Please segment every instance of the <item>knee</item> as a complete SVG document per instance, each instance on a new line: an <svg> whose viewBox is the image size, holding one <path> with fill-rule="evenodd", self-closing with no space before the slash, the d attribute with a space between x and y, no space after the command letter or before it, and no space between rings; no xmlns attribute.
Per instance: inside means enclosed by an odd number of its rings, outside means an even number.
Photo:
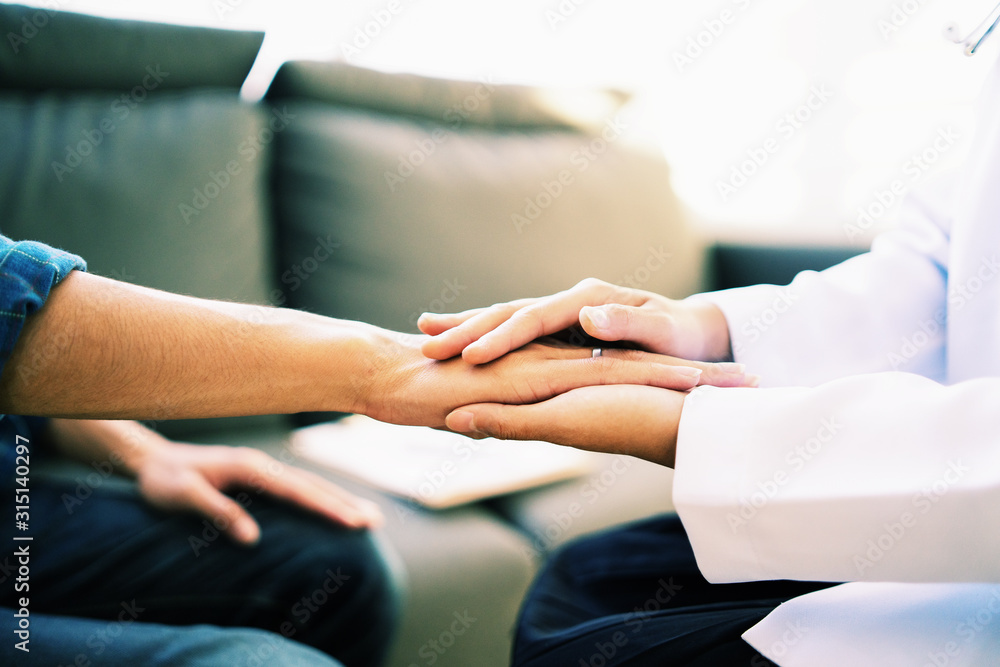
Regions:
<svg viewBox="0 0 1000 667"><path fill-rule="evenodd" d="M277 634L260 630L245 628L222 629L210 626L193 626L182 633L180 640L172 642L168 650L174 655L160 664L207 665L228 665L234 667L342 667L340 663L319 650L285 638Z"/></svg>
<svg viewBox="0 0 1000 667"><path fill-rule="evenodd" d="M401 607L403 580L400 568L394 564L394 558L369 531L346 534L337 542L329 542L326 548L318 546L312 552L310 557L315 571L323 571L324 577L317 589L340 598L342 603L350 606L355 617L373 625L390 628L394 627Z"/></svg>
<svg viewBox="0 0 1000 667"><path fill-rule="evenodd" d="M297 606L292 608L293 624L297 629L296 639L317 647L351 665L376 665L380 663L395 633L402 606L402 580L399 567L392 565L393 559L368 532L339 534L338 540L325 540L307 549L309 571L323 574L307 583L308 591Z"/></svg>

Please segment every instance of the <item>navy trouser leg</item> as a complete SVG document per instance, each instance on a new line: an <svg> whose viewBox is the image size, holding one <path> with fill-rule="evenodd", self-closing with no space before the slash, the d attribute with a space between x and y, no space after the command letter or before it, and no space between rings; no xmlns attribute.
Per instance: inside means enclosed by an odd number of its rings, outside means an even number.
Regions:
<svg viewBox="0 0 1000 667"><path fill-rule="evenodd" d="M787 599L832 585L827 583L779 581L738 584L709 584L699 573L691 546L678 517L671 515L648 520L569 544L550 559L525 600L516 632L513 663L519 667L588 667L656 665L687 665L764 667L771 664L740 638L742 633Z"/></svg>
<svg viewBox="0 0 1000 667"><path fill-rule="evenodd" d="M98 488L80 503L66 501L76 496L73 483L38 482L31 491L31 527L30 592L31 612L92 619L177 626L204 625L235 628L257 628L312 646L350 666L378 666L388 646L398 612L398 599L387 564L369 532L345 530L307 512L251 492L244 503L262 527L260 544L252 548L237 547L207 522L193 515L162 513L144 503L134 492ZM18 597L8 567L16 561L9 536L0 549L0 576L8 576L0 585L0 606L14 607ZM90 657L95 651L85 645L74 648ZM7 627L9 615L1 611L0 628ZM68 632L67 641L76 641L78 636Z"/></svg>
<svg viewBox="0 0 1000 667"><path fill-rule="evenodd" d="M7 638L14 635L4 631L4 643L0 647L0 660L4 665L50 667L114 667L131 666L156 667L340 667L340 663L316 649L269 632L246 628L224 628L206 625L174 626L143 622L99 620L32 613L30 649L27 653L17 650ZM0 628L7 629L12 609L0 608Z"/></svg>

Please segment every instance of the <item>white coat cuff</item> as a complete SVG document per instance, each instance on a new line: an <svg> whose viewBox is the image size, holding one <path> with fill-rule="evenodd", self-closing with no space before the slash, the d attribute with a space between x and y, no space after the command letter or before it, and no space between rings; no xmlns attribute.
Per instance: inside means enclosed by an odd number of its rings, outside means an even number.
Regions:
<svg viewBox="0 0 1000 667"><path fill-rule="evenodd" d="M673 501L692 545L700 571L707 580L714 583L767 579L754 549L751 532L734 526L733 508L738 507L742 498L748 498L745 472L751 464L749 458L754 453L725 420L719 418L718 399L731 396L733 392L753 392L755 389L721 389L705 385L691 392L686 399L679 426L673 488Z"/></svg>

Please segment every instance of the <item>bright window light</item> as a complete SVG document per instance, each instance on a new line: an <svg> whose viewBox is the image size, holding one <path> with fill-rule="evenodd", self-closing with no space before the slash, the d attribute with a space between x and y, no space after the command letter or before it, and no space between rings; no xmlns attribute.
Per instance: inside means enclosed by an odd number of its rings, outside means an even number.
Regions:
<svg viewBox="0 0 1000 667"><path fill-rule="evenodd" d="M635 91L632 129L663 154L672 166L673 185L700 224L719 236L866 244L874 233L888 227L902 193L961 163L972 141L974 101L1000 49L997 35L973 58L943 38L944 26L956 21L960 31L971 31L996 5L993 0L846 0L820 3L807 0L717 0L707 3L648 0L509 0L499 4L453 0L357 0L353 2L238 0L28 0L27 4L112 16L267 31L264 48L243 94L259 97L281 61L294 58L341 59L372 68L463 78L548 85L608 85ZM858 226L860 211L877 210L883 201L885 211Z"/></svg>

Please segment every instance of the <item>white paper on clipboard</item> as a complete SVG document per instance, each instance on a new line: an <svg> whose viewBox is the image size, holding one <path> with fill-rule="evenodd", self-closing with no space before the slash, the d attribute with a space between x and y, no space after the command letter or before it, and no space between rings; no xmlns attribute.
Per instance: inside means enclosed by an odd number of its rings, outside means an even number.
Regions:
<svg viewBox="0 0 1000 667"><path fill-rule="evenodd" d="M293 433L290 446L294 452L303 458L388 492L411 500L430 508L442 509L584 475L595 470L598 456L588 452L538 441L502 441L491 438L473 440L461 435L427 428L387 424L356 414L339 421L298 429Z"/></svg>

